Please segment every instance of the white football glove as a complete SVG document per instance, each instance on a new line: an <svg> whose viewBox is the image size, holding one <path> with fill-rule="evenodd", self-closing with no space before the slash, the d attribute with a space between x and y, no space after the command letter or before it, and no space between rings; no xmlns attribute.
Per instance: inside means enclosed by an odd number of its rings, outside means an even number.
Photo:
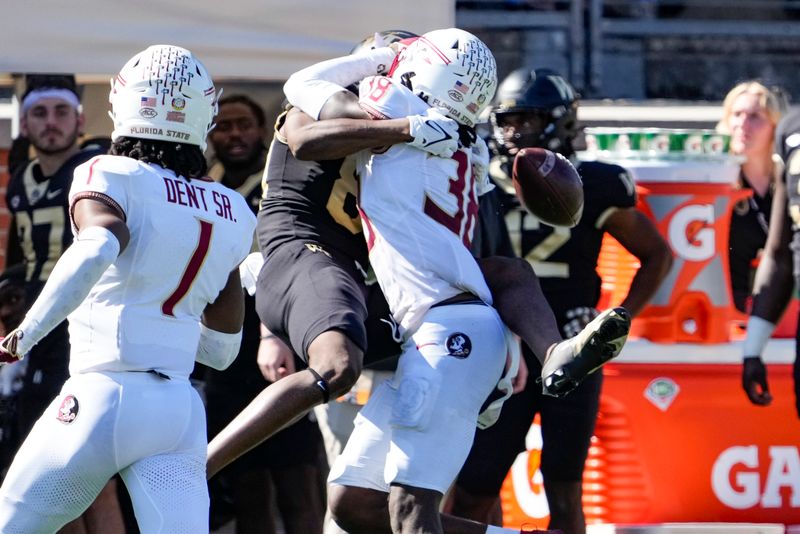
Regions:
<svg viewBox="0 0 800 534"><path fill-rule="evenodd" d="M264 263L264 258L260 252L253 252L247 256L239 266L240 277L243 289L251 296L255 295L258 276Z"/></svg>
<svg viewBox="0 0 800 534"><path fill-rule="evenodd" d="M0 365L8 363L13 363L23 358L24 354L18 352L18 342L23 336L23 332L20 330L14 330L0 340Z"/></svg>
<svg viewBox="0 0 800 534"><path fill-rule="evenodd" d="M471 158L472 172L478 195L482 195L494 189L494 186L489 178L488 170L489 170L490 155L488 147L485 141L478 135L475 141L471 146Z"/></svg>
<svg viewBox="0 0 800 534"><path fill-rule="evenodd" d="M454 120L447 117L441 109L431 107L424 114L408 116L410 134L413 138L408 144L436 156L451 158L459 146L458 123Z"/></svg>

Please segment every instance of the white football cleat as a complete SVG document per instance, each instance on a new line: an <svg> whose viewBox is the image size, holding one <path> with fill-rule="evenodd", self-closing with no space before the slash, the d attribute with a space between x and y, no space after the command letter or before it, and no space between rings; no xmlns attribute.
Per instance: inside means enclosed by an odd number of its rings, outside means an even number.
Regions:
<svg viewBox="0 0 800 534"><path fill-rule="evenodd" d="M543 394L561 398L576 388L587 376L618 355L625 343L631 324L630 313L621 306L604 311L596 317L577 335L552 346L546 355L541 374Z"/></svg>

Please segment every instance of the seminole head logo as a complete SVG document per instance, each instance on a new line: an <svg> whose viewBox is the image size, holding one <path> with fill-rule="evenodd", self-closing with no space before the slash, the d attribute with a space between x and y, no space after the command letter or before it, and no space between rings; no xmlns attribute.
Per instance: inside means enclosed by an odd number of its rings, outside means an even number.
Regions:
<svg viewBox="0 0 800 534"><path fill-rule="evenodd" d="M79 404L76 397L72 395L67 395L60 404L56 418L63 423L68 424L73 422L77 417L79 409Z"/></svg>
<svg viewBox="0 0 800 534"><path fill-rule="evenodd" d="M461 359L468 357L471 352L472 347L470 338L465 334L459 332L451 334L447 339L446 347L450 355Z"/></svg>

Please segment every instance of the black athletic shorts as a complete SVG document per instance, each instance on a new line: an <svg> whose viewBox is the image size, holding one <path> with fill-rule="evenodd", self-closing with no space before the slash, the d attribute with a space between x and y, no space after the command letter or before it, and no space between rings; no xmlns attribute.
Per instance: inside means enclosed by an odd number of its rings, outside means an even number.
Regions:
<svg viewBox="0 0 800 534"><path fill-rule="evenodd" d="M535 382L541 374L541 365L526 346L523 353L529 368L529 375L525 390L512 396L505 402L498 421L486 430L477 430L474 443L467 460L458 477L457 485L475 495L497 495L510 468L519 453L525 451L525 437L536 414L540 413L542 436L544 445L541 458L541 470L545 480L581 481L590 440L594 430L602 381L601 370L589 376L579 387L564 398L558 398L542 395L542 385Z"/></svg>
<svg viewBox="0 0 800 534"><path fill-rule="evenodd" d="M258 278L256 307L261 320L272 333L284 341L307 363L307 348L317 336L329 330L340 330L363 351L367 351L368 344L372 344L376 352L365 355L365 364L399 353L399 343L392 341L390 325L382 329L380 325L387 324L378 317L368 318L367 301L371 302L376 314L386 314L388 309L382 296L369 295L372 290L365 285L364 274L352 260L333 249L318 244L299 242L283 244L268 256ZM368 335L367 322L371 325Z"/></svg>

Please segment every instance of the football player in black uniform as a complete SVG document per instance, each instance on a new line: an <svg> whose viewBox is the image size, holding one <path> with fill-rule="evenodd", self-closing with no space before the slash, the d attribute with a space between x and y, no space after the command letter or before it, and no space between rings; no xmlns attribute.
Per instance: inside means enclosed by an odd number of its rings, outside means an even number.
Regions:
<svg viewBox="0 0 800 534"><path fill-rule="evenodd" d="M776 181L766 246L755 275L751 314L748 320L746 338L743 344L742 386L750 401L755 405L768 406L773 399L768 386L767 371L761 359L761 354L784 311L800 278L800 149L800 112L794 110L783 117L778 125L775 138L775 152L784 164L783 178ZM800 328L796 335L796 353L793 368L796 410L800 419L800 360L797 356L797 351L800 346Z"/></svg>
<svg viewBox="0 0 800 534"><path fill-rule="evenodd" d="M27 88L22 100L20 123L21 133L28 138L35 150L36 158L18 168L11 178L7 189L6 200L12 215L12 225L9 235L7 259L9 266L23 260L26 265L26 298L29 305L38 295L55 263L72 241L72 234L69 224L67 195L70 187L74 168L102 152L94 149L80 150L78 142L84 122L74 78L70 76L51 75L33 75L27 77ZM66 322L63 322L32 349L27 358L28 366L19 400L20 433L24 437L49 403L58 393L68 374L69 345Z"/></svg>
<svg viewBox="0 0 800 534"><path fill-rule="evenodd" d="M208 477L213 476L221 467L319 404L342 395L352 387L364 363L371 363L373 356L383 358L399 354L400 346L385 300L377 285L367 285L368 254L357 206L357 186L353 165L343 156L362 148L423 140L410 134L409 120L363 121L363 129L345 139L327 141L317 161L305 160L309 148L305 127L315 121L295 108L289 108L278 117L263 177L263 194L258 215L257 238L266 262L258 278L256 301L258 314L269 331L309 365L307 371L290 374L267 387L237 418L209 443ZM373 75L390 64L393 53L384 61L376 58ZM341 144L357 143L356 149L341 151ZM365 362L364 354L368 345L370 350ZM264 415L253 418L253 410Z"/></svg>
<svg viewBox="0 0 800 534"><path fill-rule="evenodd" d="M69 224L68 195L75 167L106 151L92 146L81 149L78 140L84 127L84 119L74 77L69 75L34 74L26 76L26 89L21 102L20 129L23 136L27 137L35 151L35 159L16 168L7 187L6 202L12 215L7 255L8 266L23 261L26 267L25 277L26 309L32 304L43 287L55 263L74 240ZM26 357L27 365L17 403L19 439L23 440L49 403L56 397L67 378L70 347L66 320L35 345ZM112 526L122 521L115 491L115 483L112 479L89 510L89 514L98 514L106 518ZM10 330L18 325L4 325Z"/></svg>
<svg viewBox="0 0 800 534"><path fill-rule="evenodd" d="M595 316L602 283L596 269L604 232L611 234L640 261L641 265L622 304L634 316L640 312L668 272L672 259L670 248L649 219L635 207L636 195L633 180L622 167L594 161L576 163L583 181L585 204L581 222L572 229L544 225L518 205L510 179L512 159L520 148L543 147L575 160L573 142L578 133L576 92L564 78L546 69L521 69L511 73L500 85L491 115L494 137L490 175L497 184L508 192L506 222L516 252L533 266L565 338L575 335ZM585 522L581 506L582 474L598 409L602 372L595 372L565 398L545 397L535 379L539 376L540 363L528 347L524 347L525 361L530 370L526 390L511 397L504 406L499 420L493 427L478 431L471 453L459 476L454 494L453 513L485 522L498 521L496 513L501 485L517 454L525 449L525 437L535 415L540 412L543 436L542 471L551 517L549 527L573 534L585 533Z"/></svg>
<svg viewBox="0 0 800 534"><path fill-rule="evenodd" d="M324 475L320 470L319 452L322 447L322 440L317 423L306 416L276 434L223 471L210 488L212 522L227 496L232 502L238 533L274 531L276 523L271 508L264 505L273 493L277 496L277 509L287 532L321 532L325 505L320 485ZM211 178L239 192L257 213L262 194L261 181L267 157L266 136L266 118L262 107L246 95L237 94L221 97L214 127L208 138L216 156L207 173ZM224 372L208 367L204 371L209 436L214 436L260 392L279 377L262 375L256 358L262 347L274 341L267 336L262 336L254 296L246 294L242 341L238 356Z"/></svg>

